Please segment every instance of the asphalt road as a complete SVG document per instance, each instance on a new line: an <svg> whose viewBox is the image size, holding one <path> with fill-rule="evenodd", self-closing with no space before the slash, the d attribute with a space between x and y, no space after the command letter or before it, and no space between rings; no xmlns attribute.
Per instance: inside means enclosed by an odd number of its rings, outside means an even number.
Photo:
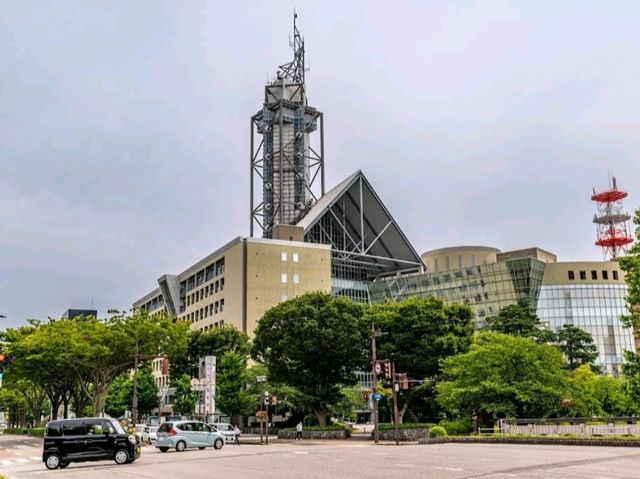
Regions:
<svg viewBox="0 0 640 479"><path fill-rule="evenodd" d="M188 478L194 479L220 477L245 479L266 478L397 478L469 479L482 478L591 479L627 479L640 477L640 449L632 448L466 444L415 445L373 445L366 441L282 442L274 441L269 446L251 445L227 445L218 451L212 449L162 453L151 447L144 447L142 456L135 464L119 466L110 461L72 464L65 470L47 471L41 460L41 441L4 435L0 437L0 471L10 479L47 478L135 479Z"/></svg>

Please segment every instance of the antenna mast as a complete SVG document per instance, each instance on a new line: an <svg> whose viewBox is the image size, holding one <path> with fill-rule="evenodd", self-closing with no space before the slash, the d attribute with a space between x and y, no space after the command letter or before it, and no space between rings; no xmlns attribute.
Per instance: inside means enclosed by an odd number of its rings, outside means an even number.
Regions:
<svg viewBox="0 0 640 479"><path fill-rule="evenodd" d="M620 255L626 251L628 245L633 241L628 232L628 222L631 216L624 211L623 200L627 196L627 192L618 190L615 176L610 182L609 190L597 194L594 188L591 198L597 205L597 213L594 217L593 221L597 226L598 235L595 244L602 248L604 259L608 257L612 260L616 260Z"/></svg>

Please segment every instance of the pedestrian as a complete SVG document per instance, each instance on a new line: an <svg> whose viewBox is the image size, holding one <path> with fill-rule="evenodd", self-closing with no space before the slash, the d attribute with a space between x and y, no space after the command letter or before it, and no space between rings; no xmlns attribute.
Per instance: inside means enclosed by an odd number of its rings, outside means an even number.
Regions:
<svg viewBox="0 0 640 479"><path fill-rule="evenodd" d="M299 421L299 422L296 427L296 440L302 440L302 436L303 426L302 421Z"/></svg>
<svg viewBox="0 0 640 479"><path fill-rule="evenodd" d="M241 431L237 425L235 425L233 430L235 438L235 444L239 446L240 444L239 440L241 432Z"/></svg>

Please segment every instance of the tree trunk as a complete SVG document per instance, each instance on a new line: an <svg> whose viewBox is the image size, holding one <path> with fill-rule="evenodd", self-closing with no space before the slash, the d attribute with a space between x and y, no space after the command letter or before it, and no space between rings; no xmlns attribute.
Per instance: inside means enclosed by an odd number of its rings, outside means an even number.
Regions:
<svg viewBox="0 0 640 479"><path fill-rule="evenodd" d="M399 409L398 414L398 420L399 424L402 424L404 415L406 413L408 406L408 401Z"/></svg>
<svg viewBox="0 0 640 479"><path fill-rule="evenodd" d="M64 419L67 419L68 418L69 408L69 397L66 395L64 395L63 398L62 402L63 402L63 414Z"/></svg>
<svg viewBox="0 0 640 479"><path fill-rule="evenodd" d="M327 409L323 407L319 408L314 408L314 413L317 419L320 426L326 426L327 424Z"/></svg>

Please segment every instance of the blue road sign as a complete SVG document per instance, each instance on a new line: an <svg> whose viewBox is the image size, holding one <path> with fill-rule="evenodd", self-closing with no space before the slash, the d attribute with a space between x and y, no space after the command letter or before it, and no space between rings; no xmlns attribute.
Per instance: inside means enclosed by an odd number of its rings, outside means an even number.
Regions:
<svg viewBox="0 0 640 479"><path fill-rule="evenodd" d="M381 398L382 397L381 394L376 392L376 393L373 394L373 398L375 401L379 401Z"/></svg>

